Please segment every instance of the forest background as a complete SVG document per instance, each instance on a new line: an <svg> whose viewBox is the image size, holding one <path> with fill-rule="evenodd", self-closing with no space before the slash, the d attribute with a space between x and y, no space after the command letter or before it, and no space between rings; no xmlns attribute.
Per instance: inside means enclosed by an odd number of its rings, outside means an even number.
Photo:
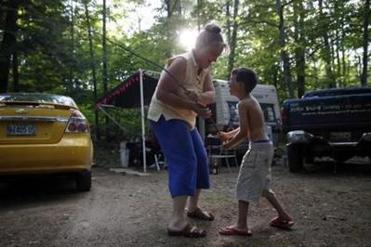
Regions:
<svg viewBox="0 0 371 247"><path fill-rule="evenodd" d="M255 69L262 84L276 85L281 103L284 99L301 97L308 90L339 87L369 86L369 50L370 0L156 0L5 0L0 0L0 93L9 92L46 92L72 96L91 123L97 137L107 136L108 130L117 129L101 114L96 114L95 105L96 100L139 69L159 71L159 68L134 55L128 49L162 66L170 56L189 49L197 32L207 23L216 22L221 26L229 46L229 53L220 58L212 69L214 78L227 79L232 68L243 66ZM139 112L127 109L120 119L128 130L126 137L140 133Z"/></svg>

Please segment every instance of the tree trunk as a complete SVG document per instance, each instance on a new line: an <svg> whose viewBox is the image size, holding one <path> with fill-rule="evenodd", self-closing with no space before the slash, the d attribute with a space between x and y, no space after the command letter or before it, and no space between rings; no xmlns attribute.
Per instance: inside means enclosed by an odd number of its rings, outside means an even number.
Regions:
<svg viewBox="0 0 371 247"><path fill-rule="evenodd" d="M6 13L5 22L5 26L4 30L5 30L4 34L3 39L0 45L0 93L8 91L9 73L10 67L11 54L16 51L16 37L17 27L16 23L18 18L17 14L20 3L20 0L10 0L4 3L5 7L6 5L7 10L2 13Z"/></svg>
<svg viewBox="0 0 371 247"><path fill-rule="evenodd" d="M17 51L14 51L12 57L12 65L13 83L13 88L14 92L19 92L19 80L18 63L18 58Z"/></svg>
<svg viewBox="0 0 371 247"><path fill-rule="evenodd" d="M231 41L231 15L230 10L231 4L231 0L227 0L226 3L226 25L227 41L229 45Z"/></svg>
<svg viewBox="0 0 371 247"><path fill-rule="evenodd" d="M284 24L284 17L283 13L284 7L281 3L281 0L276 0L276 10L279 17L279 35L280 53L281 61L283 64L283 70L284 80L285 86L286 86L289 93L289 98L294 98L295 96L293 87L292 82L291 74L290 70L289 57L286 51L285 52L286 44L286 36Z"/></svg>
<svg viewBox="0 0 371 247"><path fill-rule="evenodd" d="M106 35L106 14L107 10L106 5L106 0L103 0L103 15L102 40L103 55L102 62L103 63L102 72L103 86L104 96L108 91L108 73L107 58L107 54ZM109 119L106 115L105 117L105 128L104 133L105 131L105 136L107 139L108 133L108 127Z"/></svg>
<svg viewBox="0 0 371 247"><path fill-rule="evenodd" d="M279 67L275 65L277 64L273 64L271 69L272 77L273 84L278 90L279 86L279 81L278 74L279 68L276 67Z"/></svg>
<svg viewBox="0 0 371 247"><path fill-rule="evenodd" d="M91 62L91 66L93 83L93 94L94 104L97 100L97 81L96 77L95 60L95 56L93 48L92 32L91 27L90 17L88 7L87 1L84 1L85 14L87 25L88 36L89 44L89 50ZM97 109L95 109L95 135L97 140L100 140L99 119L99 114Z"/></svg>
<svg viewBox="0 0 371 247"><path fill-rule="evenodd" d="M173 46L174 42L176 39L175 34L177 33L175 32L176 28L175 25L176 21L174 21L174 13L176 13L181 16L182 7L181 9L180 1L178 0L165 0L165 6L167 14L167 23L166 21L167 28L166 32L168 41L168 48L166 52L166 57L171 57L173 53Z"/></svg>
<svg viewBox="0 0 371 247"><path fill-rule="evenodd" d="M230 53L228 59L228 75L230 74L234 66L235 56L235 50L237 42L237 38L238 24L237 20L238 14L239 4L239 0L234 0L233 22L233 27L231 39L230 44L229 42L230 48Z"/></svg>
<svg viewBox="0 0 371 247"><path fill-rule="evenodd" d="M304 26L304 22L305 14L302 2L300 1L294 1L294 13L295 33L294 31L296 45L295 52L296 67L297 81L297 93L299 99L305 92L305 50L306 44L304 35L305 33Z"/></svg>
<svg viewBox="0 0 371 247"><path fill-rule="evenodd" d="M172 48L171 48L170 44L173 38L172 37L171 25L170 25L172 17L172 7L171 0L165 0L165 5L167 13L167 20L166 24L167 28L166 32L168 45L165 54L166 57L171 57L172 52Z"/></svg>
<svg viewBox="0 0 371 247"><path fill-rule="evenodd" d="M327 31L327 27L328 21L325 21L326 16L323 12L323 0L319 0L319 4L320 20L324 23L321 28L323 34L322 37L324 44L323 54L323 58L325 62L326 78L327 85L330 89L331 88L335 87L335 80L333 72L332 64L331 49L328 35Z"/></svg>
<svg viewBox="0 0 371 247"><path fill-rule="evenodd" d="M71 0L70 5L70 18L71 22L70 31L71 43L70 47L72 56L74 59L74 53L75 55L74 48L75 50L74 45L74 24L75 20L74 19L74 7L73 0ZM71 63L69 70L69 80L70 84L67 88L66 93L69 94L75 90L76 88L74 77L74 68L72 64Z"/></svg>
<svg viewBox="0 0 371 247"><path fill-rule="evenodd" d="M342 37L341 48L342 64L342 70L343 84L346 85L348 81L347 64L346 59L345 55L346 56L344 44L345 36L345 31L346 30L342 29Z"/></svg>
<svg viewBox="0 0 371 247"><path fill-rule="evenodd" d="M200 11L202 3L202 0L197 0L197 28L198 32L200 32L201 26L200 15Z"/></svg>
<svg viewBox="0 0 371 247"><path fill-rule="evenodd" d="M3 15L4 17L4 0L0 0L0 30L5 30L4 20ZM0 44L2 40L3 39L0 39Z"/></svg>
<svg viewBox="0 0 371 247"><path fill-rule="evenodd" d="M343 83L344 78L342 74L342 70L341 49L341 44L344 40L341 40L341 34L343 27L342 23L344 23L344 17L343 19L344 14L344 10L343 5L338 3L339 2L335 2L334 5L335 12L335 16L337 16L336 20L335 39L334 43L336 44L335 51L335 53L334 53L336 57L335 62L336 60L336 79L337 87L344 87L344 81Z"/></svg>
<svg viewBox="0 0 371 247"><path fill-rule="evenodd" d="M329 37L330 56L330 61L332 72L333 84L332 82L334 88L336 88L338 83L337 82L337 77L335 65L336 65L336 61L335 49L336 47L335 42L337 41Z"/></svg>
<svg viewBox="0 0 371 247"><path fill-rule="evenodd" d="M340 49L340 38L339 31L337 30L335 30L336 34L336 47L333 49L335 49L336 59L336 73L337 87L343 87L343 80L341 74L342 76L341 67Z"/></svg>
<svg viewBox="0 0 371 247"><path fill-rule="evenodd" d="M107 13L106 4L106 0L103 0L103 16L102 39L103 57L103 80L103 84L104 94L106 94L108 90L108 76L107 55L106 36L106 11Z"/></svg>
<svg viewBox="0 0 371 247"><path fill-rule="evenodd" d="M365 0L364 12L363 39L363 69L361 81L361 85L365 87L368 85L368 45L369 39L368 35L369 17L369 12L370 0Z"/></svg>

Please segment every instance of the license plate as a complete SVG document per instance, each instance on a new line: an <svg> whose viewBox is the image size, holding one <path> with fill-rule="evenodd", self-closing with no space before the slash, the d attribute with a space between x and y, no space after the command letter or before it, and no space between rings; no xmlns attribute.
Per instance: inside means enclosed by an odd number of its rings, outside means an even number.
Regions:
<svg viewBox="0 0 371 247"><path fill-rule="evenodd" d="M34 124L11 124L7 126L7 135L10 136L34 136L36 133L36 128Z"/></svg>
<svg viewBox="0 0 371 247"><path fill-rule="evenodd" d="M349 132L331 132L330 135L330 140L335 141L350 141L351 139L351 133Z"/></svg>

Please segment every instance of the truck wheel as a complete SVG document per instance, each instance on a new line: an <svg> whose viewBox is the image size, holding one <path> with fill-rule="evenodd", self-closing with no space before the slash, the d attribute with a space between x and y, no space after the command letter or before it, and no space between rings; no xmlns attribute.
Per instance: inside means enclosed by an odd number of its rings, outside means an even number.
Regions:
<svg viewBox="0 0 371 247"><path fill-rule="evenodd" d="M337 154L334 158L337 163L342 164L346 161L352 157L352 155L345 154L341 155L343 154Z"/></svg>
<svg viewBox="0 0 371 247"><path fill-rule="evenodd" d="M307 157L306 155L305 162L307 164L313 164L314 162L314 156L310 155L308 155Z"/></svg>
<svg viewBox="0 0 371 247"><path fill-rule="evenodd" d="M87 171L79 173L76 176L76 188L77 190L82 192L86 191L90 191L91 187L91 171Z"/></svg>
<svg viewBox="0 0 371 247"><path fill-rule="evenodd" d="M302 150L302 146L296 144L291 144L287 146L287 151L288 161L289 171L293 173L300 172L303 168L303 163L304 159Z"/></svg>

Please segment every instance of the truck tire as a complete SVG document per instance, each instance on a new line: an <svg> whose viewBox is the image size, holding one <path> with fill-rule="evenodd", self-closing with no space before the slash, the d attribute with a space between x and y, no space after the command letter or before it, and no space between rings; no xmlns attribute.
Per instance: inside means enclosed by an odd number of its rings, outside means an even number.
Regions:
<svg viewBox="0 0 371 247"><path fill-rule="evenodd" d="M76 187L77 191L83 192L86 191L90 191L91 187L91 171L87 171L79 173L76 176Z"/></svg>
<svg viewBox="0 0 371 247"><path fill-rule="evenodd" d="M287 146L287 153L289 170L290 172L295 173L299 172L303 170L303 164L304 160L303 153L303 148L301 145L295 144L291 144Z"/></svg>

